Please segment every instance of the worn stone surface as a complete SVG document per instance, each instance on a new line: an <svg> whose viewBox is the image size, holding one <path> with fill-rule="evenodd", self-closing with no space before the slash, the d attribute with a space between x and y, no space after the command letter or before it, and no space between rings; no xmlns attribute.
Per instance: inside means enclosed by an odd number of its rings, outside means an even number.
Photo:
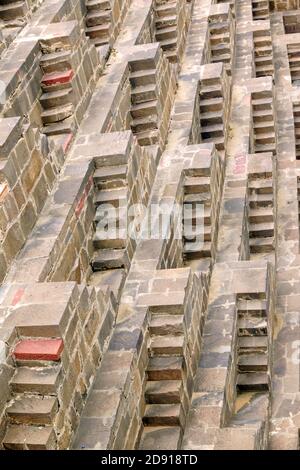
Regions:
<svg viewBox="0 0 300 470"><path fill-rule="evenodd" d="M300 111L300 26L298 0L253 1L173 0L115 0L105 1L34 0L23 2L2 2L0 10L0 420L0 447L6 449L225 450L299 449L299 321L300 281L299 277Z"/></svg>

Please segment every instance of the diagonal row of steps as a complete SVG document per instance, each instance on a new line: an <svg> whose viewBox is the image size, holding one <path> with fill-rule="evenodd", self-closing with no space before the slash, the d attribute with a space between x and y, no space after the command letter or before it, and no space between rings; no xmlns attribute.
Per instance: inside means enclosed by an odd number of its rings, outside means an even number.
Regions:
<svg viewBox="0 0 300 470"><path fill-rule="evenodd" d="M249 223L249 236L250 254L266 254L274 251L274 214L273 191L273 184L272 175L266 178L251 178L248 182Z"/></svg>
<svg viewBox="0 0 300 470"><path fill-rule="evenodd" d="M253 20L264 20L269 19L270 15L269 1L267 0L252 0L252 12Z"/></svg>
<svg viewBox="0 0 300 470"><path fill-rule="evenodd" d="M217 150L224 150L224 147L227 136L227 123L229 110L228 110L227 105L229 98L229 86L227 74L222 73L218 76L212 77L200 80L200 125L201 141L206 142L213 142L216 146Z"/></svg>
<svg viewBox="0 0 300 470"><path fill-rule="evenodd" d="M11 394L12 398L6 410L8 425L5 437L3 443L5 449L22 450L43 450L55 448L55 434L53 429L53 425L58 409L57 391L62 381L62 374L60 358L60 354L55 357L51 357L40 359L32 358L28 359L15 357L16 367L15 373L10 382ZM52 343L58 340L49 339L48 342ZM32 340L26 337L26 342ZM40 343L34 339L33 343Z"/></svg>
<svg viewBox="0 0 300 470"><path fill-rule="evenodd" d="M177 23L178 19L178 4L177 0L173 0L161 1L156 0L154 9L155 19L155 37L156 41L158 41L166 56L171 62L177 62L178 60L177 50L178 34L178 27Z"/></svg>
<svg viewBox="0 0 300 470"><path fill-rule="evenodd" d="M86 0L86 7L87 11L86 20L86 27L85 31L87 35L95 46L101 46L109 43L111 30L112 18L112 13L111 2L108 0Z"/></svg>
<svg viewBox="0 0 300 470"><path fill-rule="evenodd" d="M4 0L1 2L0 9L0 19L4 21L5 23L9 25L15 20L19 20L24 18L28 12L28 5L26 1L24 0Z"/></svg>
<svg viewBox="0 0 300 470"><path fill-rule="evenodd" d="M146 406L143 418L143 430L140 442L139 448L145 450L149 449L154 450L164 449L175 450L180 446L187 408L186 377L184 353L185 343L184 319L181 311L175 309L175 311L159 311L152 314L149 327L150 343L148 348L149 360L147 370L147 381L145 391L145 398Z"/></svg>
<svg viewBox="0 0 300 470"><path fill-rule="evenodd" d="M133 63L130 77L130 81L132 89L131 99L132 103L130 112L131 112L132 121L131 126L132 131L137 138L140 145L156 145L159 140L158 122L159 120L158 112L159 100L159 91L157 87L157 74L155 61L150 60L145 62L143 69L137 67L135 68Z"/></svg>
<svg viewBox="0 0 300 470"><path fill-rule="evenodd" d="M72 85L74 78L74 74L70 62L71 51L63 50L64 51L55 52L47 54L43 54L40 61L40 66L44 74L41 80L42 94L40 98L40 103L43 110L41 114L41 119L44 126L42 130L47 136L60 135L64 135L67 137L72 135L73 125L73 121L72 117L74 112L75 99Z"/></svg>
<svg viewBox="0 0 300 470"><path fill-rule="evenodd" d="M249 295L239 296L237 303L237 309L238 319L237 323L238 335L238 362L237 366L238 370L237 385L238 393L251 391L255 392L260 391L265 391L269 389L268 365L268 329L266 301L265 294L261 293L256 295Z"/></svg>
<svg viewBox="0 0 300 470"><path fill-rule="evenodd" d="M296 159L300 159L300 103L293 102L293 107L294 126L295 140Z"/></svg>
<svg viewBox="0 0 300 470"><path fill-rule="evenodd" d="M253 33L254 49L254 57L255 65L256 77L267 76L273 76L274 73L273 58L272 39L270 30L265 30L263 31L257 31Z"/></svg>
<svg viewBox="0 0 300 470"><path fill-rule="evenodd" d="M269 152L276 153L276 138L274 121L273 100L272 91L256 92L252 94L252 111L253 121L254 143L254 153L260 153Z"/></svg>
<svg viewBox="0 0 300 470"><path fill-rule="evenodd" d="M185 262L185 266L196 259L211 258L211 202L210 177L208 169L205 170L202 176L186 176L184 182L183 222L183 255Z"/></svg>
<svg viewBox="0 0 300 470"><path fill-rule="evenodd" d="M111 161L96 160L96 167L93 178L96 190L95 199L96 212L94 220L95 233L93 238L94 254L92 262L92 268L94 272L109 269L115 269L125 267L127 263L126 252L127 230L127 161L125 155L118 155Z"/></svg>

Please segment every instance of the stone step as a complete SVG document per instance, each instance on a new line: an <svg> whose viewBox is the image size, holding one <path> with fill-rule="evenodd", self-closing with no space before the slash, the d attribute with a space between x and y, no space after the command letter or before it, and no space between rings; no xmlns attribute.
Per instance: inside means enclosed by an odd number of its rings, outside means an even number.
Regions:
<svg viewBox="0 0 300 470"><path fill-rule="evenodd" d="M266 193L260 194L254 193L252 193L248 195L248 199L249 205L251 209L256 209L266 207L272 207L273 205L273 194Z"/></svg>
<svg viewBox="0 0 300 470"><path fill-rule="evenodd" d="M275 249L275 245L274 237L264 237L260 238L250 238L249 242L250 248L251 253L264 253L271 252Z"/></svg>
<svg viewBox="0 0 300 470"><path fill-rule="evenodd" d="M203 204L206 207L210 206L211 202L211 193L209 192L201 192L197 193L192 193L184 194L184 198L183 201L184 205L188 207L191 206L195 206L199 204Z"/></svg>
<svg viewBox="0 0 300 470"><path fill-rule="evenodd" d="M109 0L86 0L85 3L86 7L88 11L93 10L110 10L111 8L111 1Z"/></svg>
<svg viewBox="0 0 300 470"><path fill-rule="evenodd" d="M66 70L71 69L71 52L68 50L59 51L47 54L43 54L40 59L40 66L43 72L47 75L53 73L62 72Z"/></svg>
<svg viewBox="0 0 300 470"><path fill-rule="evenodd" d="M5 21L8 21L13 20L17 18L21 18L25 16L27 11L26 1L15 1L13 2L0 5L0 18Z"/></svg>
<svg viewBox="0 0 300 470"><path fill-rule="evenodd" d="M121 165L102 167L96 169L93 175L94 182L98 186L99 190L106 189L114 189L125 186L127 183L127 173L128 167L125 163L125 165Z"/></svg>
<svg viewBox="0 0 300 470"><path fill-rule="evenodd" d="M62 89L69 88L71 85L74 76L74 72L72 68L68 68L67 70L58 71L56 70L53 72L44 74L41 80L41 85L42 89L45 93L58 91Z"/></svg>
<svg viewBox="0 0 300 470"><path fill-rule="evenodd" d="M158 17L157 16L155 20L155 24L156 30L158 30L171 27L172 26L176 26L177 24L177 17L176 15L170 14L170 15Z"/></svg>
<svg viewBox="0 0 300 470"><path fill-rule="evenodd" d="M258 98L256 99L252 99L252 104L254 112L256 111L269 110L273 110L273 99L271 98Z"/></svg>
<svg viewBox="0 0 300 470"><path fill-rule="evenodd" d="M263 353L262 354L257 353L253 354L244 354L238 357L238 370L243 373L246 372L254 372L267 371L268 369L268 359L267 354Z"/></svg>
<svg viewBox="0 0 300 470"><path fill-rule="evenodd" d="M130 81L133 87L138 87L150 85L155 85L156 83L156 70L154 69L148 69L144 70L138 70L130 73Z"/></svg>
<svg viewBox="0 0 300 470"><path fill-rule="evenodd" d="M96 250L105 249L122 249L126 247L127 239L127 229L122 229L118 228L116 222L114 226L110 225L110 228L103 233L97 230L93 237L93 245Z"/></svg>
<svg viewBox="0 0 300 470"><path fill-rule="evenodd" d="M149 130L141 132L136 132L135 134L138 140L139 145L144 146L154 146L158 144L159 142L159 134L157 129L152 129L154 130Z"/></svg>
<svg viewBox="0 0 300 470"><path fill-rule="evenodd" d="M123 188L121 188L101 190L96 193L95 198L95 204L97 207L104 204L110 205L116 208L118 207L122 207L126 206L127 200L127 187Z"/></svg>
<svg viewBox="0 0 300 470"><path fill-rule="evenodd" d="M221 97L217 98L213 98L205 99L201 98L200 101L200 105L199 103L201 113L212 113L216 111L221 111L223 108L223 99L224 98Z"/></svg>
<svg viewBox="0 0 300 470"><path fill-rule="evenodd" d="M88 12L86 16L86 25L89 27L97 26L98 25L109 24L111 21L111 10L95 10Z"/></svg>
<svg viewBox="0 0 300 470"><path fill-rule="evenodd" d="M6 414L11 422L16 424L37 425L43 425L52 424L52 422L58 409L58 403L56 397L48 397L26 396L22 395L20 396L16 396L13 401L6 410Z"/></svg>
<svg viewBox="0 0 300 470"><path fill-rule="evenodd" d="M189 209L183 213L184 217L184 220L188 227L189 226L202 226L202 225L206 226L210 226L211 224L211 207L209 206L204 205L204 210L198 211L199 213L196 215L191 213Z"/></svg>
<svg viewBox="0 0 300 470"><path fill-rule="evenodd" d="M156 4L154 9L156 16L161 17L163 17L177 14L177 2L175 1L168 1L165 3L159 4Z"/></svg>
<svg viewBox="0 0 300 470"><path fill-rule="evenodd" d="M156 84L150 83L151 84L140 86L138 86L132 89L131 95L132 103L136 105L148 101L156 100L158 94L156 86Z"/></svg>
<svg viewBox="0 0 300 470"><path fill-rule="evenodd" d="M38 338L30 339L32 338L27 338L19 341L15 346L12 353L14 358L18 363L22 363L22 361L30 361L34 366L34 361L39 361L56 362L60 361L61 355L64 348L64 344L61 338Z"/></svg>
<svg viewBox="0 0 300 470"><path fill-rule="evenodd" d="M55 448L55 437L53 429L51 426L39 427L35 426L15 425L9 425L6 432L3 442L4 449L19 450L50 450Z"/></svg>
<svg viewBox="0 0 300 470"><path fill-rule="evenodd" d="M249 227L249 237L252 238L266 238L268 237L273 238L274 236L274 224L275 223L271 222L270 223L250 224Z"/></svg>
<svg viewBox="0 0 300 470"><path fill-rule="evenodd" d="M60 367L46 367L42 368L22 367L18 367L15 373L10 382L10 387L14 393L20 393L27 392L32 393L47 394L56 393L56 392L61 380L61 371Z"/></svg>
<svg viewBox="0 0 300 470"><path fill-rule="evenodd" d="M258 193L260 194L267 193L272 194L273 192L273 179L271 178L259 178L261 179L256 179L248 181L248 187L250 190L254 190Z"/></svg>
<svg viewBox="0 0 300 470"><path fill-rule="evenodd" d="M185 243L183 248L184 258L188 260L196 259L206 257L210 257L211 255L211 242L209 241L202 241L198 242L187 242Z"/></svg>
<svg viewBox="0 0 300 470"><path fill-rule="evenodd" d="M255 153L261 153L272 152L274 155L276 152L276 147L275 143L270 144L266 144L260 145L256 143L255 144L255 150L254 148Z"/></svg>
<svg viewBox="0 0 300 470"><path fill-rule="evenodd" d="M273 222L274 222L274 217L273 208L274 207L271 206L267 207L257 207L254 209L250 208L249 215L249 220L250 224Z"/></svg>
<svg viewBox="0 0 300 470"><path fill-rule="evenodd" d="M149 351L150 355L163 356L179 356L183 355L184 342L184 336L179 336L163 335L161 336L152 336L149 347Z"/></svg>
<svg viewBox="0 0 300 470"><path fill-rule="evenodd" d="M238 351L239 355L245 355L255 353L266 353L268 349L268 336L264 335L266 336L247 336L239 337L238 340Z"/></svg>
<svg viewBox="0 0 300 470"><path fill-rule="evenodd" d="M107 269L124 268L128 265L128 259L127 254L125 249L102 249L96 252L95 251L92 262L92 267L93 271L103 270Z"/></svg>
<svg viewBox="0 0 300 470"><path fill-rule="evenodd" d="M267 144L271 144L275 143L275 135L274 131L269 131L271 132L259 133L255 133L255 144L262 145Z"/></svg>
<svg viewBox="0 0 300 470"><path fill-rule="evenodd" d="M48 136L52 136L73 133L74 129L74 122L72 118L72 117L64 120L58 123L51 124L46 126L42 128L42 133L46 134Z"/></svg>
<svg viewBox="0 0 300 470"><path fill-rule="evenodd" d="M214 111L214 112L201 113L200 117L200 121L201 127L204 127L217 124L223 124L224 120L224 115L222 111L217 111L219 112Z"/></svg>
<svg viewBox="0 0 300 470"><path fill-rule="evenodd" d="M183 370L184 361L182 357L164 357L157 356L149 358L147 370L148 381L171 380L182 380Z"/></svg>
<svg viewBox="0 0 300 470"><path fill-rule="evenodd" d="M156 130L158 129L158 117L155 113L155 115L152 115L141 118L137 118L132 121L131 127L134 134L138 133L138 134L146 132L149 133L149 131Z"/></svg>
<svg viewBox="0 0 300 470"><path fill-rule="evenodd" d="M203 84L200 88L200 107L202 104L202 100L208 100L222 98L223 101L223 88L221 83L219 83L219 84L203 86Z"/></svg>
<svg viewBox="0 0 300 470"><path fill-rule="evenodd" d="M274 133L274 121L268 120L270 121L258 122L253 123L255 137L256 139L260 137L260 134L265 134Z"/></svg>
<svg viewBox="0 0 300 470"><path fill-rule="evenodd" d="M112 227L118 229L125 229L127 225L127 208L126 206L119 208L109 207L109 210L106 210L105 206L98 206L96 213L94 217L94 227L96 232L100 222L101 227L107 226L108 227Z"/></svg>
<svg viewBox="0 0 300 470"><path fill-rule="evenodd" d="M168 38L159 41L160 43L161 48L165 51L170 50L175 51L177 47L177 38L171 37L172 38Z"/></svg>
<svg viewBox="0 0 300 470"><path fill-rule="evenodd" d="M196 241L201 242L211 242L211 226L209 225L204 225L202 220L198 225L194 226L190 224L188 224L186 220L183 219L183 239L184 243L187 243L191 242L195 243Z"/></svg>
<svg viewBox="0 0 300 470"><path fill-rule="evenodd" d="M269 380L267 372L254 372L250 373L239 374L237 380L237 389L241 391L264 391L269 390Z"/></svg>
<svg viewBox="0 0 300 470"><path fill-rule="evenodd" d="M183 391L182 381L178 380L162 380L158 381L148 381L146 385L145 395L146 403L151 404L168 404L181 403L181 399Z"/></svg>
<svg viewBox="0 0 300 470"><path fill-rule="evenodd" d="M175 450L179 449L182 437L181 427L175 426L169 427L165 426L163 427L146 427L144 428L139 447L139 450Z"/></svg>
<svg viewBox="0 0 300 470"><path fill-rule="evenodd" d="M152 100L154 101L149 101L142 103L137 104L132 106L131 109L131 114L133 118L134 119L138 118L142 118L154 115L157 115L158 111L157 106L158 108L158 101L156 100Z"/></svg>
<svg viewBox="0 0 300 470"><path fill-rule="evenodd" d="M167 314L155 314L151 316L149 327L149 331L151 335L161 336L166 335L182 335L184 331L183 316L178 314L174 315L165 313Z"/></svg>
<svg viewBox="0 0 300 470"><path fill-rule="evenodd" d="M267 335L267 323L266 319L258 317L244 318L243 317L238 319L238 335L241 336L263 336Z"/></svg>
<svg viewBox="0 0 300 470"><path fill-rule="evenodd" d="M183 415L181 404L150 404L146 406L145 411L143 419L143 424L146 426L182 426L184 420Z"/></svg>
<svg viewBox="0 0 300 470"><path fill-rule="evenodd" d="M176 26L172 26L166 28L157 30L155 34L156 41L158 41L158 42L163 40L173 38L177 39L177 28Z"/></svg>
<svg viewBox="0 0 300 470"><path fill-rule="evenodd" d="M73 88L70 87L54 92L43 93L40 98L40 103L42 106L44 110L60 107L58 108L63 107L67 105L72 104L72 89Z"/></svg>
<svg viewBox="0 0 300 470"><path fill-rule="evenodd" d="M257 299L238 299L237 304L238 313L243 314L248 313L255 316L265 316L266 314L266 302L265 300Z"/></svg>
<svg viewBox="0 0 300 470"><path fill-rule="evenodd" d="M184 180L184 193L187 194L193 194L206 193L210 192L210 177L192 177L186 176Z"/></svg>
<svg viewBox="0 0 300 470"><path fill-rule="evenodd" d="M265 65L260 65L255 67L256 73L257 75L264 76L272 75L274 73L274 69L273 64L266 65L264 64Z"/></svg>
<svg viewBox="0 0 300 470"><path fill-rule="evenodd" d="M254 123L261 122L263 123L271 121L274 122L273 110L271 109L267 109L269 110L261 110L253 111L253 119Z"/></svg>
<svg viewBox="0 0 300 470"><path fill-rule="evenodd" d="M110 31L110 23L105 23L107 24L96 25L98 26L87 27L85 30L86 35L90 37L92 39L100 38L103 40L107 40L109 39Z"/></svg>
<svg viewBox="0 0 300 470"><path fill-rule="evenodd" d="M62 121L68 118L72 115L74 111L73 104L66 104L68 105L60 106L56 107L45 110L41 113L41 118L44 125L50 124Z"/></svg>

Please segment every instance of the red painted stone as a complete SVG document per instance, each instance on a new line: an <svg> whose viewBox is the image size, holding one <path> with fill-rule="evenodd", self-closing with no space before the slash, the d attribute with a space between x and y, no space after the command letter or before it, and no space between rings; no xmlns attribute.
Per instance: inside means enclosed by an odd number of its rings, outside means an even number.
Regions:
<svg viewBox="0 0 300 470"><path fill-rule="evenodd" d="M54 72L47 74L45 74L42 78L42 83L47 86L49 86L60 83L60 84L67 83L70 81L73 76L74 73L72 69L62 72Z"/></svg>
<svg viewBox="0 0 300 470"><path fill-rule="evenodd" d="M14 296L12 300L12 306L16 306L19 302L23 296L25 292L26 291L22 288L21 288L19 289L18 289Z"/></svg>
<svg viewBox="0 0 300 470"><path fill-rule="evenodd" d="M73 138L73 134L71 133L69 133L66 138L63 144L63 150L64 154L66 153L69 148Z"/></svg>
<svg viewBox="0 0 300 470"><path fill-rule="evenodd" d="M23 340L18 343L15 348L13 353L15 358L21 360L38 360L59 361L63 348L63 339L40 339L38 340Z"/></svg>

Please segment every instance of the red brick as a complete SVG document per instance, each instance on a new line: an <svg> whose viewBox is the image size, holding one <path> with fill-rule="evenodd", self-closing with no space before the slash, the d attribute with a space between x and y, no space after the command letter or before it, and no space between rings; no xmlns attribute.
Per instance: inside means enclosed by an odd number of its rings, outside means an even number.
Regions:
<svg viewBox="0 0 300 470"><path fill-rule="evenodd" d="M50 86L59 83L68 83L72 78L74 73L72 69L62 72L55 72L47 74L45 74L42 78L42 83L47 86Z"/></svg>
<svg viewBox="0 0 300 470"><path fill-rule="evenodd" d="M13 353L16 359L23 360L42 360L57 361L60 359L61 353L63 349L63 339L43 339L41 340L23 340L18 343L15 348Z"/></svg>

